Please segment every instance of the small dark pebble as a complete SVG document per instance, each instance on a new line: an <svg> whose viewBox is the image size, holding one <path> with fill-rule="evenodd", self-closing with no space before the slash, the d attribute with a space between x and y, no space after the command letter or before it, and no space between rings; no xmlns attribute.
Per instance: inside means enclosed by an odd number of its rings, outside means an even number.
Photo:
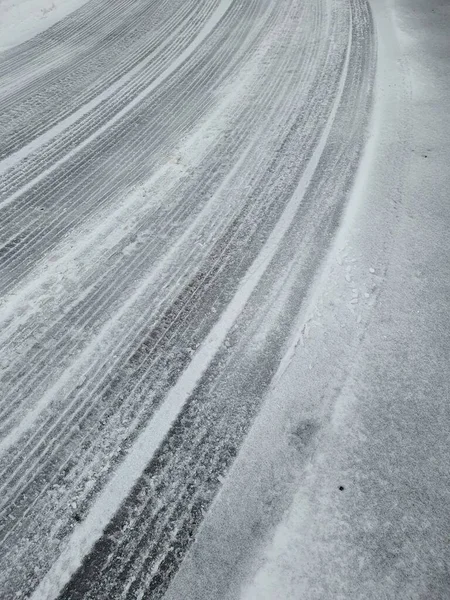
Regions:
<svg viewBox="0 0 450 600"><path fill-rule="evenodd" d="M339 486L339 490L342 491L344 491L345 487L344 489L344 486L340 485L342 486Z"/></svg>
<svg viewBox="0 0 450 600"><path fill-rule="evenodd" d="M73 519L77 522L79 523L82 520L80 514L76 513L73 515Z"/></svg>

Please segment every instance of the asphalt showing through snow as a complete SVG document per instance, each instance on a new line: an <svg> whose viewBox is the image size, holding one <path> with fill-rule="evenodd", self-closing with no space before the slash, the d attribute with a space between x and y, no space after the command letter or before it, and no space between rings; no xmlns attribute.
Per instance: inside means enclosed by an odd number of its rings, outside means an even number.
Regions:
<svg viewBox="0 0 450 600"><path fill-rule="evenodd" d="M335 231L358 165L371 101L375 56L371 14L366 0L207 0L91 1L34 39L0 54L0 540L0 586L3 598L159 598L164 594L259 409L266 390L283 355L292 324Z"/></svg>

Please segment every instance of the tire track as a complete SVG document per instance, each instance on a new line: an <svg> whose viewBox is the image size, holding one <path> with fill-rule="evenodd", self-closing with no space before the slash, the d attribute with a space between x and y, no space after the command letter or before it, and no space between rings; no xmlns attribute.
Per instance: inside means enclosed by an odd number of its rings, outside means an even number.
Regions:
<svg viewBox="0 0 450 600"><path fill-rule="evenodd" d="M121 191L119 182L111 176L112 164L121 164L128 175L130 185L136 183L136 177L142 177L145 169L151 169L152 165L144 162L147 157L155 160L156 150L163 142L166 146L180 135L180 131L170 132L170 127L167 123L161 124L161 115L156 111L150 110L148 116L153 120L145 126L155 128L159 135L155 138L154 146L142 148L139 156L140 140L136 141L136 114L142 114L142 110L138 107L122 122L118 122L113 128L109 123L105 135L98 137L98 133L94 135L95 139L88 146L86 141L82 143L81 147L87 146L86 152L70 161L57 171L57 178L48 178L36 186L21 199L13 204L9 211L7 206L4 212L3 228L8 227L8 223L17 230L24 227L15 215L19 214L22 222L34 217L33 229L22 229L22 233L17 235L11 247L5 249L3 256L3 286L5 291L20 274L15 265L19 259L23 264L29 256L40 257L35 244L41 245L41 253L50 248L42 245L47 231L52 232L57 225L58 231L50 239L53 244L64 235L66 228L62 227L60 211L64 213L64 220L72 215L77 222L85 216L81 212L84 201L91 211L100 205L92 199L92 189L86 184L91 182L96 162L100 164L103 173L96 173L97 188L104 198L113 199L113 190ZM165 97L150 98L144 108L168 101L170 112L190 119L191 127L198 112L205 109L198 106L192 106L197 111L192 111L185 115L181 109L184 99L173 90L174 82L165 91ZM186 90L192 88L198 94L199 83L195 76L195 67L191 66L186 74ZM130 143L123 142L125 147L117 149L114 141L117 137L132 138ZM74 187L73 181L81 170L84 175L79 187ZM210 66L207 62L199 75L211 77ZM71 211L67 208L75 194L78 201ZM45 211L51 207L54 217L50 222ZM147 134L145 128L139 137L147 143ZM56 195L58 200L56 207L53 199ZM39 226L39 222L43 223L44 231ZM175 85L180 90L180 81ZM35 210L26 212L31 207ZM134 174L137 165L138 173ZM98 156L103 157L99 162ZM220 62L215 71L220 67Z"/></svg>
<svg viewBox="0 0 450 600"><path fill-rule="evenodd" d="M12 94L2 100L2 111L0 121L0 129L3 133L0 148L0 158L12 153L48 128L100 93L156 48L183 20L187 20L195 5L193 0L184 3L165 0L163 3L122 3L121 10L114 6L115 20L111 19L110 11L106 11L107 25L106 31L102 27L92 30L91 43L85 42L88 47L87 52L75 54L74 60L67 60L60 69L56 68L43 76L41 81L32 82L24 89ZM104 14L100 10L97 18L103 20ZM65 40L61 39L62 49L64 53ZM84 50L84 44L79 47Z"/></svg>
<svg viewBox="0 0 450 600"><path fill-rule="evenodd" d="M237 387L247 400L247 415L241 401L237 417L233 412L238 408L235 400L227 409L227 403L236 396L236 380L231 374L238 372L243 353L236 338L228 344L235 352L223 348L222 357L214 366L215 376L209 372L190 399L188 407L175 423L164 444L94 548L75 577L62 593L61 598L107 598L112 591L122 598L140 597L143 592L156 599L162 595L192 539L205 511L234 457L245 432L245 423L250 423L260 401L262 378L268 386L273 370L273 346L279 336L266 341L271 352L258 354L270 363L266 369L255 363L255 349L246 331L243 335L235 334L247 348L245 364L245 385L241 380ZM369 12L364 4L353 3L353 41L364 54L355 53L350 60L347 81L343 93L359 106L364 106L360 96L364 97L368 109L370 105L370 92L373 74L373 46L369 34L373 34ZM310 186L309 211L317 207L316 202L338 185L344 197L352 178L361 148L360 118L353 121L353 135L349 136L344 149L336 145L328 152L321 168L330 168L333 175L329 181L316 175L320 187ZM312 225L310 235L315 236L319 232L326 239L338 222L342 204L324 209L321 229ZM182 504L188 504L188 511L175 506L172 515L166 517L167 508L159 500L166 495L181 499ZM331 136L340 136L342 126L352 121L350 112L339 116ZM194 453L199 457L194 469L182 457L191 458ZM312 254L309 276L313 275L317 258ZM299 238L296 231L285 249L292 258L289 243ZM163 488L165 480L177 486L177 490ZM261 322L257 323L250 319L258 336ZM372 69L366 70L365 57L372 61ZM141 538L137 542L136 535L129 535L127 531L140 532ZM171 474L158 475L166 468L172 470ZM311 251L311 243L306 243L302 249ZM304 252L296 256L304 262ZM299 309L291 306L291 316ZM302 280L301 284L306 293L307 285ZM91 576L95 571L98 578L94 581ZM296 278L305 276L304 269ZM306 218L307 207L301 211ZM203 469L201 485L198 480ZM280 311L285 318L290 315ZM171 526L164 525L170 519ZM154 528L159 523L161 530ZM263 297L267 289L264 285ZM194 446L189 446L188 438ZM211 409L216 401L218 405Z"/></svg>
<svg viewBox="0 0 450 600"><path fill-rule="evenodd" d="M91 299L89 304L92 308L92 305L95 305L96 311L97 309L102 310L102 305L98 306L98 299L92 298ZM138 269L137 267L136 273L138 273L143 270L142 269L142 264L138 265ZM113 281L117 278L115 277L114 277L110 279L110 285L116 285ZM148 246L142 250L145 250L145 254L147 254L149 250ZM106 294L107 297L111 292L107 287ZM194 189L191 193L197 193L198 189ZM44 362L48 360L49 356L45 357L44 358ZM130 265L127 265L127 270L128 270ZM153 224L151 222L151 220L149 224ZM203 182L202 186L203 184L204 186L204 180ZM171 243L169 239L169 244ZM119 273L116 274L119 275ZM136 257L139 258L141 257Z"/></svg>
<svg viewBox="0 0 450 600"><path fill-rule="evenodd" d="M3 293L0 321L0 490L0 534L3 547L1 585L7 597L54 597L66 581L59 565L70 575L84 560L62 597L113 598L160 597L178 566L252 421L280 357L299 304L335 229L358 161L370 99L374 59L370 13L364 0L230 2L229 7L214 1L183 5L165 0L171 11L161 16L160 49L154 60L132 72L136 55L126 39L157 7L139 1L129 12L108 11L97 40L107 55L109 30L112 43L123 44L124 80L102 101L98 100L118 71L103 74L90 109L4 172L0 181L6 202L2 208L0 274ZM95 46L95 29L87 25L89 15L100 15L103 2L92 2L57 27L6 55L18 77L31 77L39 47L44 57L60 44L60 33L71 30L67 46L74 45L68 65L50 65L24 86L14 84L0 63L0 79L28 103L46 77L61 84L64 70L82 59L75 42L80 33ZM147 195L129 195L133 187L144 185ZM82 100L78 95L72 103L76 110ZM36 134L25 127L29 140Z"/></svg>
<svg viewBox="0 0 450 600"><path fill-rule="evenodd" d="M254 217L252 217L252 221L253 220L256 222L258 222L258 219L254 219ZM96 394L97 396L99 392L97 390ZM78 408L80 406L78 402L77 404ZM253 205L253 200L252 203ZM242 219L242 214L241 217ZM204 285L203 283L202 285Z"/></svg>
<svg viewBox="0 0 450 600"><path fill-rule="evenodd" d="M48 360L49 357L45 357L44 360ZM145 249L146 251L147 254L147 249ZM94 303L97 304L97 302ZM141 268L140 266L139 268ZM113 280L114 282L114 279Z"/></svg>

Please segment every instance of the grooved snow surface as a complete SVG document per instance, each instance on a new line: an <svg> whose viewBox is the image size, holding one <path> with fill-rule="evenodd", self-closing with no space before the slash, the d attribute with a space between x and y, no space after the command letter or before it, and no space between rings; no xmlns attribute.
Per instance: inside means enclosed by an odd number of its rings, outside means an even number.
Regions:
<svg viewBox="0 0 450 600"><path fill-rule="evenodd" d="M296 331L302 307L342 218L364 145L375 71L375 42L368 0L90 0L65 17L76 4L55 2L49 28L38 28L33 16L47 7L36 2L19 29L1 37L0 74L0 537L0 587L4 598L158 598L166 593L244 441ZM0 9L12 24L26 5L0 2Z"/></svg>
<svg viewBox="0 0 450 600"><path fill-rule="evenodd" d="M276 600L386 600L447 600L450 596L448 523L450 519L450 382L448 365L450 332L449 190L448 99L450 92L450 5L442 0L375 0L371 3L376 26L378 47L374 105L367 144L343 222L286 353L261 410L227 478L167 594L165 600Z"/></svg>

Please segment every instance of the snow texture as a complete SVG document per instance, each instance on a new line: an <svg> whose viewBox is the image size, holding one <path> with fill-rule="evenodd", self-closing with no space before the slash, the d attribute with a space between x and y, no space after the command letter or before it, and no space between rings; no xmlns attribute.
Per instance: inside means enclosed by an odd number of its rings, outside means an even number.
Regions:
<svg viewBox="0 0 450 600"><path fill-rule="evenodd" d="M448 397L448 236L446 99L448 95L448 7L437 0L314 0L104 0L53 2L0 0L0 539L0 596L19 599L102 600L164 597L171 600L374 598L447 598L448 585Z"/></svg>
<svg viewBox="0 0 450 600"><path fill-rule="evenodd" d="M450 89L449 47L450 11L446 2L372 0L377 35L378 51L375 99L369 138L341 230L303 318L304 324L275 381L261 413L229 477L167 596L174 600L183 588L183 598L239 598L243 600L302 599L446 599L450 593L448 534L446 524L450 518L449 381L449 254L448 151L447 100Z"/></svg>
<svg viewBox="0 0 450 600"><path fill-rule="evenodd" d="M44 31L80 7L88 1L85 0L0 0L0 52L9 49L26 41Z"/></svg>

